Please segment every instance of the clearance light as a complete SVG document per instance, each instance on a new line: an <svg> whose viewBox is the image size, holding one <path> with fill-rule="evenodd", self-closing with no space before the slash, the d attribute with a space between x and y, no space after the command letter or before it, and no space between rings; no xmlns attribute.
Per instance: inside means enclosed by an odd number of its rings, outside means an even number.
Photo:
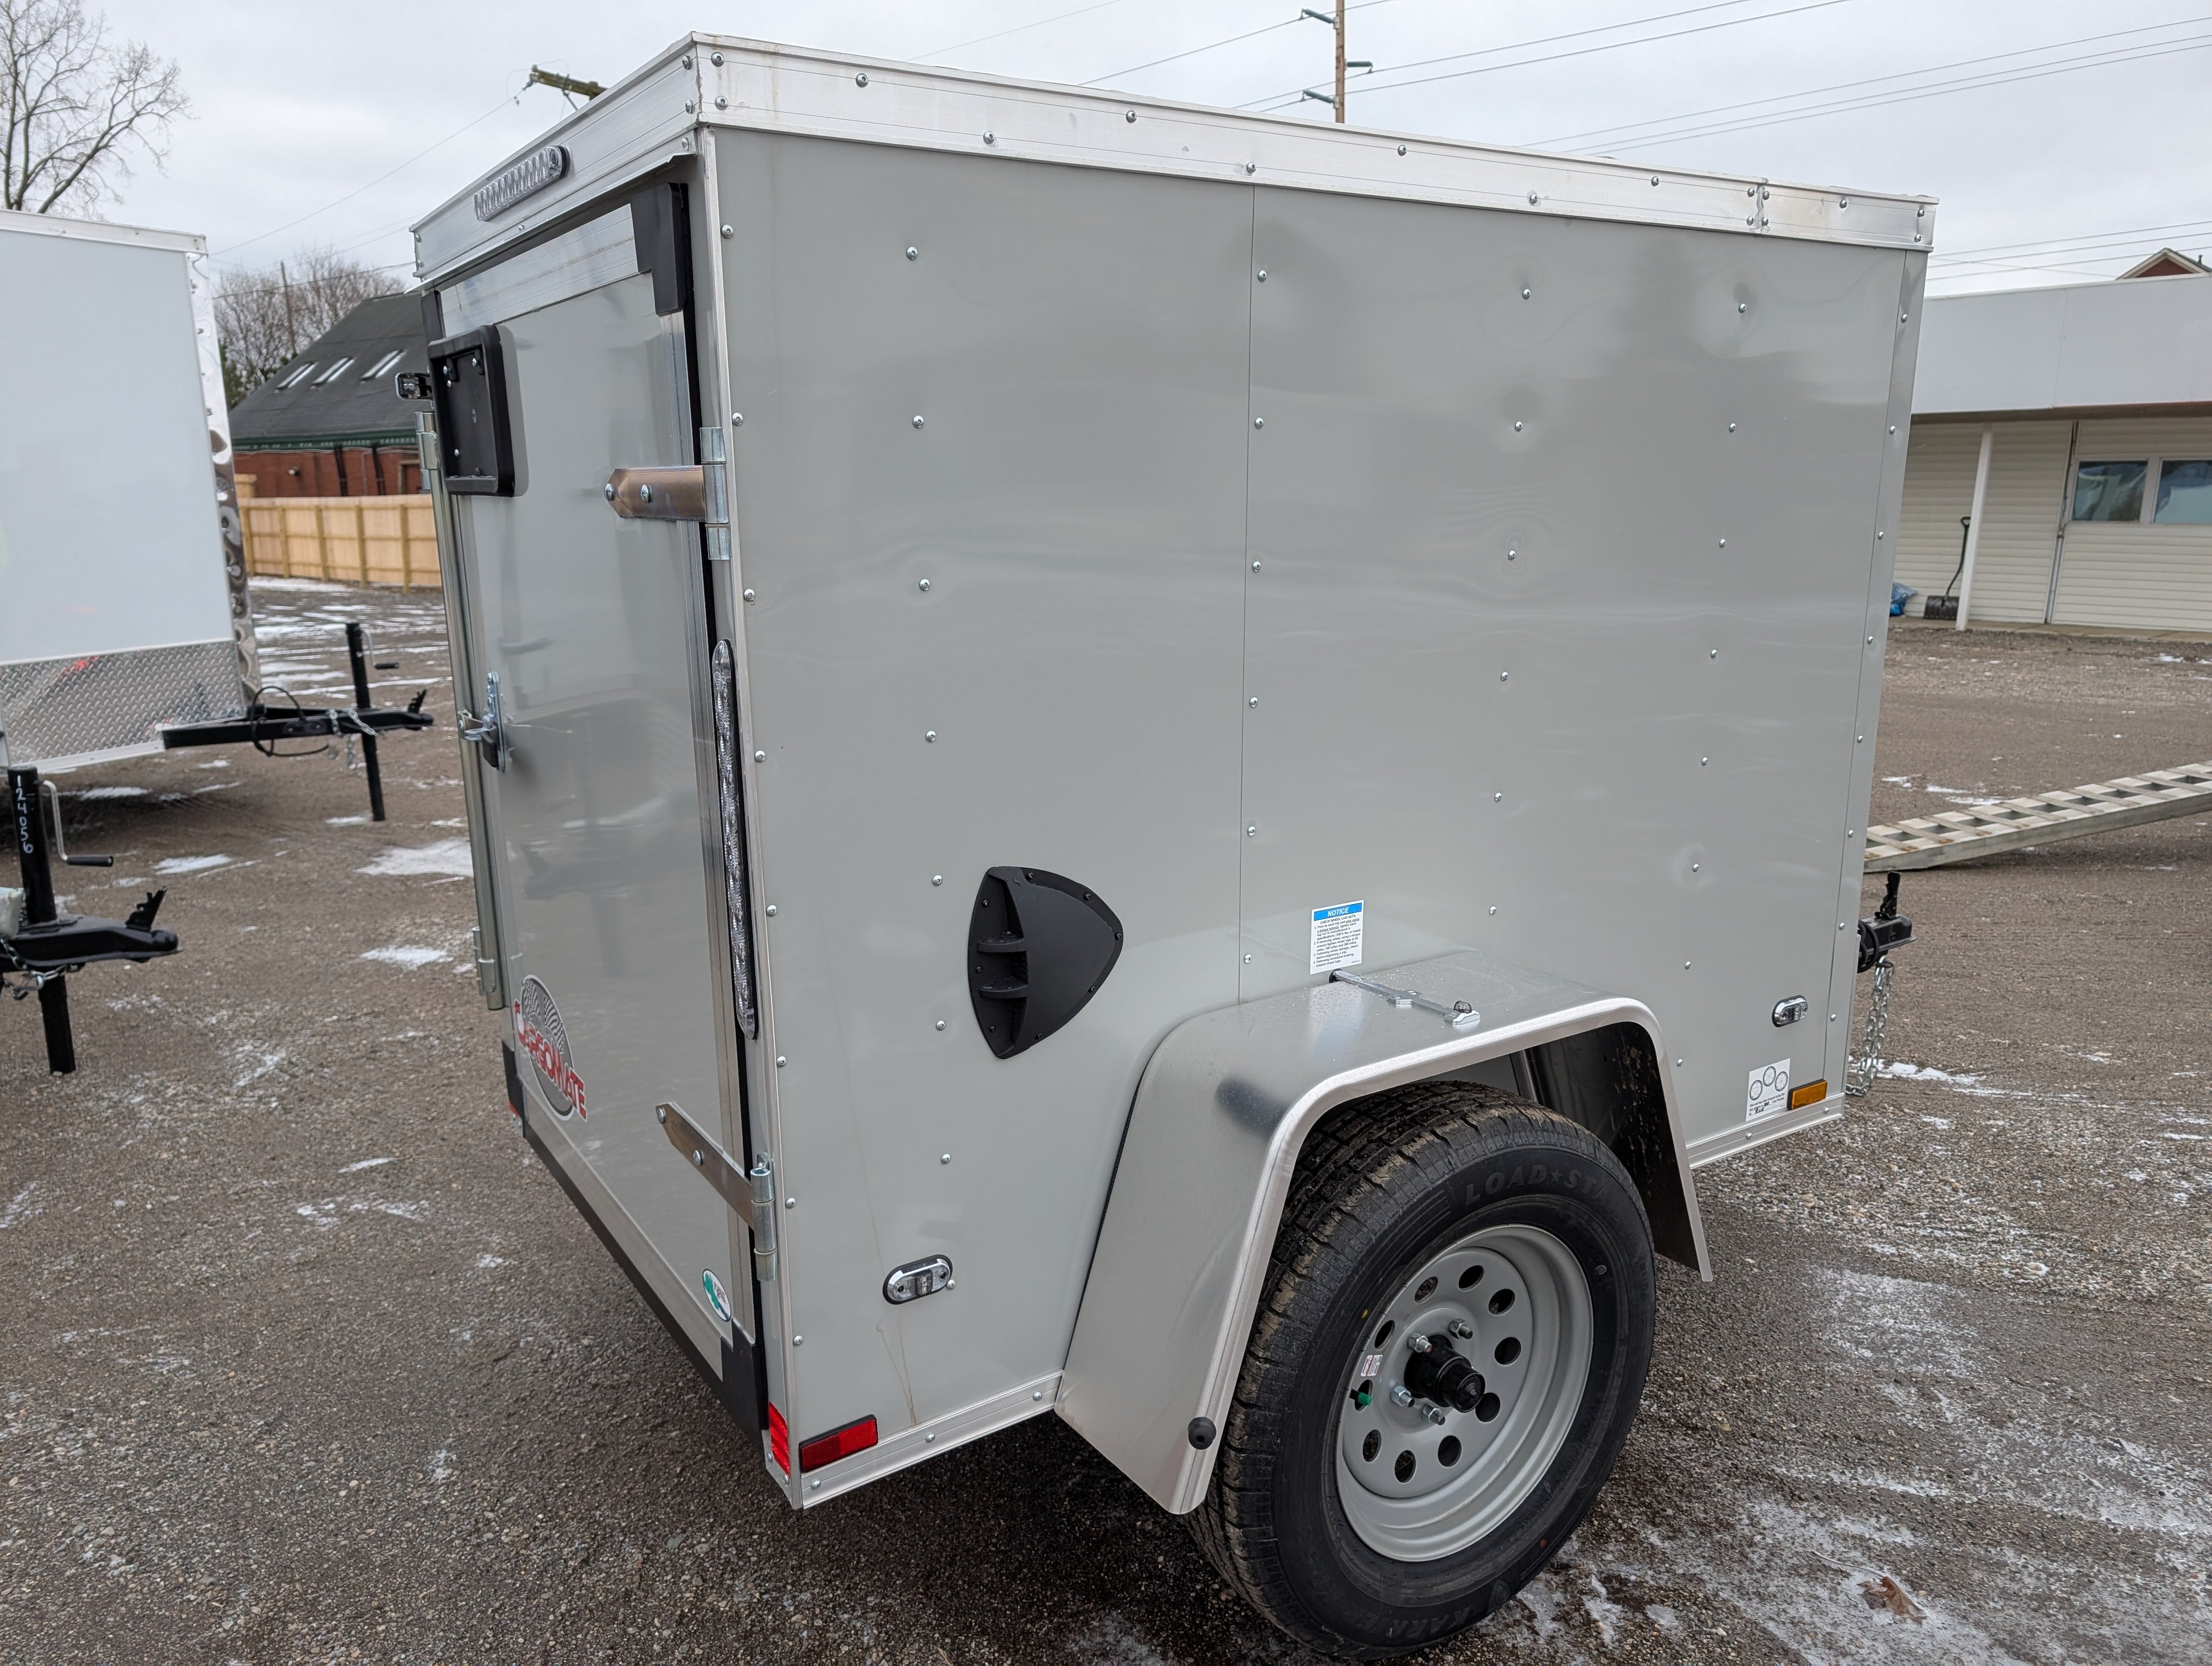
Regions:
<svg viewBox="0 0 2212 1666"><path fill-rule="evenodd" d="M1820 1102L1827 1096L1827 1085L1825 1079L1819 1079L1792 1090L1789 1097L1789 1108L1793 1110Z"/></svg>
<svg viewBox="0 0 2212 1666"><path fill-rule="evenodd" d="M555 183L568 172L569 156L564 147L556 144L541 148L486 182L473 195L475 217L487 222L516 204Z"/></svg>
<svg viewBox="0 0 2212 1666"><path fill-rule="evenodd" d="M781 1412L771 1403L768 1409L771 1452L775 1461L787 1476L790 1472L790 1443L787 1425Z"/></svg>
<svg viewBox="0 0 2212 1666"><path fill-rule="evenodd" d="M876 1418L868 1416L805 1442L799 1447L799 1466L802 1472L808 1472L876 1445L878 1439Z"/></svg>

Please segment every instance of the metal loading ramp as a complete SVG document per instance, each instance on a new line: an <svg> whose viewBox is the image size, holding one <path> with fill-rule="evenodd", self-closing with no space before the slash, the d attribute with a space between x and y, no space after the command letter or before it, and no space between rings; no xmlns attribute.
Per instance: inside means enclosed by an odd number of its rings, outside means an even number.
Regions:
<svg viewBox="0 0 2212 1666"><path fill-rule="evenodd" d="M1868 873L1900 872L1935 867L2212 809L2212 761L1984 806L1868 829L1865 868Z"/></svg>

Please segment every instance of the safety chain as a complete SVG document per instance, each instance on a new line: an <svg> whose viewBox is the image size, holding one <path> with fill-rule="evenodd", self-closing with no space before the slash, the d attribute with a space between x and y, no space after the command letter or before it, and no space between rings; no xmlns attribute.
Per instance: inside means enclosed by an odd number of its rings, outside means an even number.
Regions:
<svg viewBox="0 0 2212 1666"><path fill-rule="evenodd" d="M1894 964L1885 956L1874 968L1874 985L1867 1012L1863 1045L1847 1064L1844 1090L1847 1097L1865 1097L1884 1061L1883 1053Z"/></svg>
<svg viewBox="0 0 2212 1666"><path fill-rule="evenodd" d="M40 970L27 967L13 966L0 970L0 990L17 1000L27 999L64 974ZM9 980L11 973L19 982L11 984Z"/></svg>

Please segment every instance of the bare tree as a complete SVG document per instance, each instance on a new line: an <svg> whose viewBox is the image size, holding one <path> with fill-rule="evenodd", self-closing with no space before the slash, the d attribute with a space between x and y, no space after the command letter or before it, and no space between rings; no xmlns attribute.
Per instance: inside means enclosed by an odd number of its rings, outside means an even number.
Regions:
<svg viewBox="0 0 2212 1666"><path fill-rule="evenodd" d="M165 155L168 125L189 111L175 62L160 58L142 42L110 43L104 16L87 15L81 0L0 0L0 100L4 100L4 149L0 149L0 207L40 213L72 210L88 213L117 195L116 180L129 176L131 151L141 150L158 165Z"/></svg>
<svg viewBox="0 0 2212 1666"><path fill-rule="evenodd" d="M312 249L266 267L232 269L220 276L214 302L228 402L233 404L365 300L399 292L405 286L392 275L366 266L352 258L328 249Z"/></svg>

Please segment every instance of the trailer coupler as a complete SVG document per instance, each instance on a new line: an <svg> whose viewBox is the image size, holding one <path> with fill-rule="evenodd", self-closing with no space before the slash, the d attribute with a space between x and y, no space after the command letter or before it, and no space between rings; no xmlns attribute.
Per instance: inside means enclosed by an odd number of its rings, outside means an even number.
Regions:
<svg viewBox="0 0 2212 1666"><path fill-rule="evenodd" d="M1846 1059L1844 1091L1847 1097L1863 1098L1869 1092L1874 1078L1882 1067L1887 1024L1894 969L1889 952L1915 942L1912 921L1899 913L1899 870L1889 871L1884 897L1873 916L1860 920L1857 971L1874 973L1874 987L1867 1007L1864 1042L1856 1055Z"/></svg>
<svg viewBox="0 0 2212 1666"><path fill-rule="evenodd" d="M40 1000L50 1070L60 1074L72 1073L76 1066L67 996L66 975L92 963L122 960L139 963L175 953L180 945L174 933L154 926L167 890L152 891L124 921L60 914L54 896L51 862L53 854L70 866L112 866L112 857L70 855L62 837L58 797L33 767L13 766L7 772L13 805L13 828L22 883L21 892L0 892L0 985L21 1000L35 992ZM51 812L53 843L49 847L47 818L40 814L42 804ZM21 981L9 986L10 973Z"/></svg>
<svg viewBox="0 0 2212 1666"><path fill-rule="evenodd" d="M1911 920L1898 913L1900 872L1890 871L1884 897L1874 915L1858 921L1859 945L1857 970L1861 974L1875 969L1892 950L1912 944L1915 940Z"/></svg>

